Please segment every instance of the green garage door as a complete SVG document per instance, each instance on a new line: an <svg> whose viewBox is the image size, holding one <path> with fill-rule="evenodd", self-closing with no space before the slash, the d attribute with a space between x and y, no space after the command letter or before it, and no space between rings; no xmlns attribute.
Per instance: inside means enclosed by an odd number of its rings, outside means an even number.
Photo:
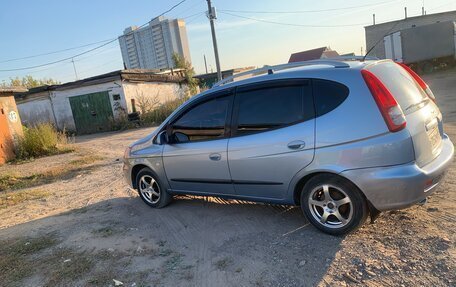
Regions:
<svg viewBox="0 0 456 287"><path fill-rule="evenodd" d="M113 114L108 92L98 92L69 98L77 133L80 134L85 134L106 131L110 130L110 123L113 117Z"/></svg>

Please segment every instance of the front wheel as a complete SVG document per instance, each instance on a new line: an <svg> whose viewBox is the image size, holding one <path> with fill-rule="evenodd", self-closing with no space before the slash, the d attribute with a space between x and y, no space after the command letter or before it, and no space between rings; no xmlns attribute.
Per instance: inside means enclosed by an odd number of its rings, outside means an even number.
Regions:
<svg viewBox="0 0 456 287"><path fill-rule="evenodd" d="M359 228L365 221L368 215L368 209L366 201L361 192L354 184L343 178L329 175L317 175L309 180L305 185L301 194L301 208L304 214L313 225L324 232L329 234L336 235L346 234Z"/></svg>
<svg viewBox="0 0 456 287"><path fill-rule="evenodd" d="M145 203L152 207L156 208L160 208L164 207L170 203L173 197L164 189L159 180L157 176L148 168L143 168L138 174L136 178L138 191L141 198Z"/></svg>

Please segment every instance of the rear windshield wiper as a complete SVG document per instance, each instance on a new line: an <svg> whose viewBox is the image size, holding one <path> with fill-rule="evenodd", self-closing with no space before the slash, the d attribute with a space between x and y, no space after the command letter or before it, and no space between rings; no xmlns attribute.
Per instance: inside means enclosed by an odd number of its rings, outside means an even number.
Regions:
<svg viewBox="0 0 456 287"><path fill-rule="evenodd" d="M425 98L420 101L414 104L409 105L404 111L404 112L416 107L417 107L423 104L424 103L426 103L430 100L426 98Z"/></svg>

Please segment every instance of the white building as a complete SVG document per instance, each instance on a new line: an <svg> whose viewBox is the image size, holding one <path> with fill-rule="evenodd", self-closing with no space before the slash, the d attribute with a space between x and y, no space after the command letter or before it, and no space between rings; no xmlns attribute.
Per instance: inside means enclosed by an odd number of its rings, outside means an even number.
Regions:
<svg viewBox="0 0 456 287"><path fill-rule="evenodd" d="M121 49L123 61L127 69L154 69L173 68L172 54L176 53L184 57L189 63L191 62L186 29L184 20L180 19L167 19L161 16L150 21L147 26L140 28L136 26L132 26L124 30L123 35L119 37L119 42Z"/></svg>
<svg viewBox="0 0 456 287"><path fill-rule="evenodd" d="M39 123L49 122L55 125L58 129L63 130L75 131L79 134L92 133L111 130L114 121L135 111L140 111L143 104L152 104L157 105L186 96L187 92L187 87L182 76L179 71L171 74L159 74L155 71L147 70L121 70L77 81L59 85L45 86L30 89L28 92L14 95L21 120L24 125L29 126Z"/></svg>
<svg viewBox="0 0 456 287"><path fill-rule="evenodd" d="M382 59L386 57L385 46L383 41L384 37L388 35L405 29L427 25L440 22L452 21L456 21L456 11L450 11L446 12L410 17L394 21L387 22L366 26L365 25L366 49L369 50L373 47L375 48L369 53L370 56L374 56Z"/></svg>

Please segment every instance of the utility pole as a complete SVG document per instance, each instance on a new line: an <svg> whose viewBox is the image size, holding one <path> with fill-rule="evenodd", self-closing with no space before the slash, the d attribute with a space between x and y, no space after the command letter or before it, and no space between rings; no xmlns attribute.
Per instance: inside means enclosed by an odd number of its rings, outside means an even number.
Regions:
<svg viewBox="0 0 456 287"><path fill-rule="evenodd" d="M206 74L208 74L208 71L206 58L205 54L203 54L204 60L204 62Z"/></svg>
<svg viewBox="0 0 456 287"><path fill-rule="evenodd" d="M407 7L404 7L405 19L407 19Z"/></svg>
<svg viewBox="0 0 456 287"><path fill-rule="evenodd" d="M78 81L78 77L75 65L74 60L74 58L72 58L72 62L75 74L76 81L77 79Z"/></svg>
<svg viewBox="0 0 456 287"><path fill-rule="evenodd" d="M216 18L215 12L215 8L213 8L211 4L211 0L207 0L208 8L208 17L210 21L211 30L213 45L215 57L217 71L217 75L219 82L222 78L222 76L220 66L218 51L217 42L216 38L214 21Z"/></svg>
<svg viewBox="0 0 456 287"><path fill-rule="evenodd" d="M375 12L373 15L373 25L375 25Z"/></svg>

